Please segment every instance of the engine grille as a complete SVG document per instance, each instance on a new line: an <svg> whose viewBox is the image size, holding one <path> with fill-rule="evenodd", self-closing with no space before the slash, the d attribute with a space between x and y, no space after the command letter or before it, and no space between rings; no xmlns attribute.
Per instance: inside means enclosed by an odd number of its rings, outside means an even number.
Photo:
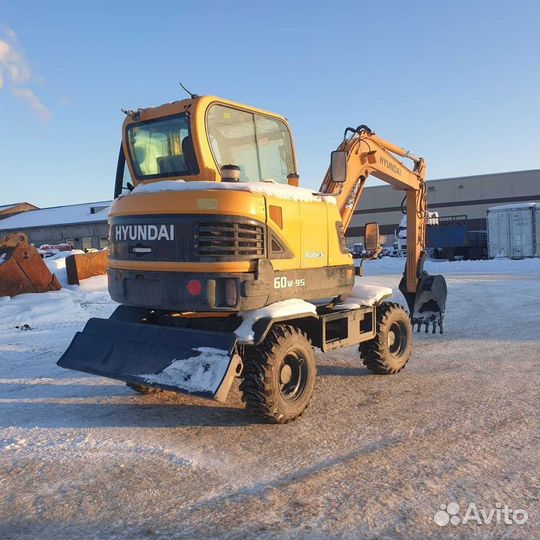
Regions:
<svg viewBox="0 0 540 540"><path fill-rule="evenodd" d="M263 226L252 223L229 221L210 221L206 222L199 222L195 228L194 235L194 253L202 259L239 260L248 260L263 257L265 252L264 230Z"/></svg>

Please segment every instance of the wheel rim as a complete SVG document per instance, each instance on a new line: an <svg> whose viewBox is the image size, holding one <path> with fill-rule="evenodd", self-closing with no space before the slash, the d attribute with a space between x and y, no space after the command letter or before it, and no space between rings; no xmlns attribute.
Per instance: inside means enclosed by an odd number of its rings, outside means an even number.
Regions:
<svg viewBox="0 0 540 540"><path fill-rule="evenodd" d="M400 357L404 352L406 348L407 344L407 332L406 325L401 321L395 321L391 326L389 330L387 339L388 341L388 349L391 355L395 357Z"/></svg>
<svg viewBox="0 0 540 540"><path fill-rule="evenodd" d="M306 360L302 352L298 350L292 350L284 358L279 370L279 388L282 398L286 401L295 401L302 395L306 386L308 375L308 369Z"/></svg>

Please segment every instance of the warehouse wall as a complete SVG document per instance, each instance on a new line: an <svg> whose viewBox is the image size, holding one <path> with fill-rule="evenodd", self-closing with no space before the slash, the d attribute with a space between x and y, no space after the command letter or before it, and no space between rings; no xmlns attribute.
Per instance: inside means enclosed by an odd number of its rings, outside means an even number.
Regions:
<svg viewBox="0 0 540 540"><path fill-rule="evenodd" d="M108 225L106 221L104 222L73 224L58 226L41 227L22 229L18 232L24 232L29 237L29 241L37 247L43 244L57 244L67 242L72 243L76 249L94 248L99 249L108 245ZM0 238L11 231L2 231L0 221Z"/></svg>
<svg viewBox="0 0 540 540"><path fill-rule="evenodd" d="M441 216L466 215L475 227L484 226L488 208L494 205L530 201L540 201L540 170L521 171L427 181L428 191L428 205L430 210L438 211ZM400 205L404 192L393 190L389 185L369 187L365 189L359 207L355 213L347 234L349 244L362 236L365 223L375 221L379 223L382 234L391 235L397 227L402 216Z"/></svg>

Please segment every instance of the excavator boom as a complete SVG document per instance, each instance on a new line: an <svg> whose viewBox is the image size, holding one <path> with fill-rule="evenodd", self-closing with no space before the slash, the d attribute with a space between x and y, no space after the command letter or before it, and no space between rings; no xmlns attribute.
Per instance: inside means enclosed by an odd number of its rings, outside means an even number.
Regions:
<svg viewBox="0 0 540 540"><path fill-rule="evenodd" d="M347 230L360 199L368 176L372 175L392 185L394 189L404 191L406 204L408 238L407 243L407 260L400 288L408 303L413 324L420 328L424 324L426 332L431 324L434 333L437 326L442 334L447 288L443 276L430 276L422 269L425 256L425 231L427 216L427 201L425 179L426 166L424 159L416 156L410 152L376 135L366 125L361 125L356 128L346 128L343 142L339 145L338 150L332 153L332 164L326 174L320 189L321 192L334 195L342 218L344 231ZM411 169L397 159L396 155L411 160L413 164Z"/></svg>

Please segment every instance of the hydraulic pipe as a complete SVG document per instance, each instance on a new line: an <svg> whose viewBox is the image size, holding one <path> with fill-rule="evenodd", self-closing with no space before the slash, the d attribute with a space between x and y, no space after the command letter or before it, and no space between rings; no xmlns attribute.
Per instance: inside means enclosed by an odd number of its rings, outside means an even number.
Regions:
<svg viewBox="0 0 540 540"><path fill-rule="evenodd" d="M374 134L369 137L389 151L394 153L398 155L412 160L416 165L422 160L410 152Z"/></svg>

